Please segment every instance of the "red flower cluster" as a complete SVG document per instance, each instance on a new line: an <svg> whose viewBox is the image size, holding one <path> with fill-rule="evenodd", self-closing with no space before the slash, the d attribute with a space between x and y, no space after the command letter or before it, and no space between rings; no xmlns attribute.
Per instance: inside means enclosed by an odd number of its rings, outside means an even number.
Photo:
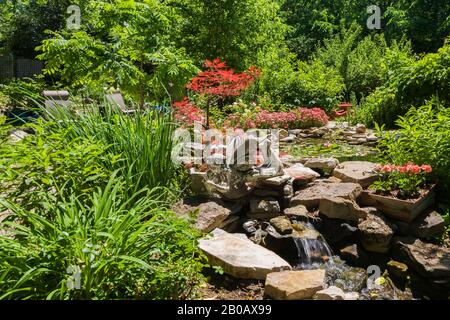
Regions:
<svg viewBox="0 0 450 320"><path fill-rule="evenodd" d="M260 70L253 66L243 73L235 73L233 69L228 68L225 62L222 62L217 58L212 61L206 60L205 63L209 70L200 72L187 86L188 89L202 94L215 95L223 99L227 97L237 96L241 95L241 91L249 87L260 74Z"/></svg>
<svg viewBox="0 0 450 320"><path fill-rule="evenodd" d="M182 101L174 102L173 105L175 120L184 124L188 125L192 125L196 122L204 122L204 112L199 108L194 105L189 101L187 97L184 97Z"/></svg>
<svg viewBox="0 0 450 320"><path fill-rule="evenodd" d="M400 173L407 173L411 175L415 174L419 174L423 172L427 173L431 173L433 168L429 165L424 165L420 166L410 162L403 166L398 166L389 164L385 165L379 167L378 170L385 173L399 172Z"/></svg>

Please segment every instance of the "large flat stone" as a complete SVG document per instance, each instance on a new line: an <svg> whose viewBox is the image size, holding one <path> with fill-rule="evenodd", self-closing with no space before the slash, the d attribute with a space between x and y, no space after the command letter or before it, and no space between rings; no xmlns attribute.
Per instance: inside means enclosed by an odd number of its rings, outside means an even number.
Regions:
<svg viewBox="0 0 450 320"><path fill-rule="evenodd" d="M306 167L302 164L301 163L297 163L285 169L284 168L284 172L291 177L295 179L301 179L309 181L313 181L321 175L310 168Z"/></svg>
<svg viewBox="0 0 450 320"><path fill-rule="evenodd" d="M315 293L325 288L325 270L318 269L316 270L286 271L271 273L267 275L265 286L265 294L277 300L294 300L311 299Z"/></svg>
<svg viewBox="0 0 450 320"><path fill-rule="evenodd" d="M329 218L345 220L356 221L367 216L367 212L358 206L354 200L350 200L342 198L330 197L326 197L321 199L319 205L319 211L323 214Z"/></svg>
<svg viewBox="0 0 450 320"><path fill-rule="evenodd" d="M338 159L332 158L310 158L309 160L308 158L304 164L306 168L307 167L313 169L334 169L339 163Z"/></svg>
<svg viewBox="0 0 450 320"><path fill-rule="evenodd" d="M402 238L396 238L394 248L394 254L395 258L403 262L421 275L427 278L450 278L450 248L442 247L429 243L422 242L421 240L409 237L404 237Z"/></svg>
<svg viewBox="0 0 450 320"><path fill-rule="evenodd" d="M367 187L371 185L376 180L378 176L375 171L377 164L371 162L363 161L349 161L342 163L335 168L333 172L333 176L338 178L345 182L351 182L360 184L363 187Z"/></svg>
<svg viewBox="0 0 450 320"><path fill-rule="evenodd" d="M361 186L359 184L351 183L316 183L311 186L299 191L291 200L290 205L291 207L299 205L303 205L309 208L318 208L320 200L329 197L338 197L350 200L355 200L361 194L362 190Z"/></svg>
<svg viewBox="0 0 450 320"><path fill-rule="evenodd" d="M248 279L264 279L271 272L291 269L289 263L271 251L253 243L252 241L240 238L220 230L220 232L215 232L215 237L208 239L206 238L199 241L199 247L207 256L211 265L222 267L225 273L237 278Z"/></svg>

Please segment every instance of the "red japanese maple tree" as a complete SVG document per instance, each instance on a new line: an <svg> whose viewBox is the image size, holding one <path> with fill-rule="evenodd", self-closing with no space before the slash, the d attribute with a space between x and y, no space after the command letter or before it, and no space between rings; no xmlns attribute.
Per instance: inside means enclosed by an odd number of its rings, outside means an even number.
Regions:
<svg viewBox="0 0 450 320"><path fill-rule="evenodd" d="M226 98L239 96L243 90L247 89L260 75L261 71L257 68L253 66L241 73L237 73L226 65L227 64L217 58L212 61L206 59L205 64L208 70L200 72L197 76L193 78L187 86L188 89L208 96L206 126L209 127L209 106L214 101L223 100Z"/></svg>

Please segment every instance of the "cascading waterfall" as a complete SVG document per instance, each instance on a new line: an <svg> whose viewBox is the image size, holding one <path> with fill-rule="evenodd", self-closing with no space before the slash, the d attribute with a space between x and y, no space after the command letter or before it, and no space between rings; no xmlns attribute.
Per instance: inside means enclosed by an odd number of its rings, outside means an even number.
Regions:
<svg viewBox="0 0 450 320"><path fill-rule="evenodd" d="M317 238L299 237L295 237L294 241L297 248L299 260L299 269L306 269L315 268L319 264L323 264L328 262L332 262L332 251L324 238L320 234ZM305 226L309 229L314 230L313 226L309 223Z"/></svg>

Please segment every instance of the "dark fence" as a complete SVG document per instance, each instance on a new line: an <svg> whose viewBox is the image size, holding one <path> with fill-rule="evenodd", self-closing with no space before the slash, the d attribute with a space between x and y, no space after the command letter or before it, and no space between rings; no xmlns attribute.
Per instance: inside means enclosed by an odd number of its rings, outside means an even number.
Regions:
<svg viewBox="0 0 450 320"><path fill-rule="evenodd" d="M43 66L42 61L37 60L33 59L15 58L11 55L4 55L0 57L0 80L10 79L15 78L22 78L27 77L32 78L41 73Z"/></svg>

